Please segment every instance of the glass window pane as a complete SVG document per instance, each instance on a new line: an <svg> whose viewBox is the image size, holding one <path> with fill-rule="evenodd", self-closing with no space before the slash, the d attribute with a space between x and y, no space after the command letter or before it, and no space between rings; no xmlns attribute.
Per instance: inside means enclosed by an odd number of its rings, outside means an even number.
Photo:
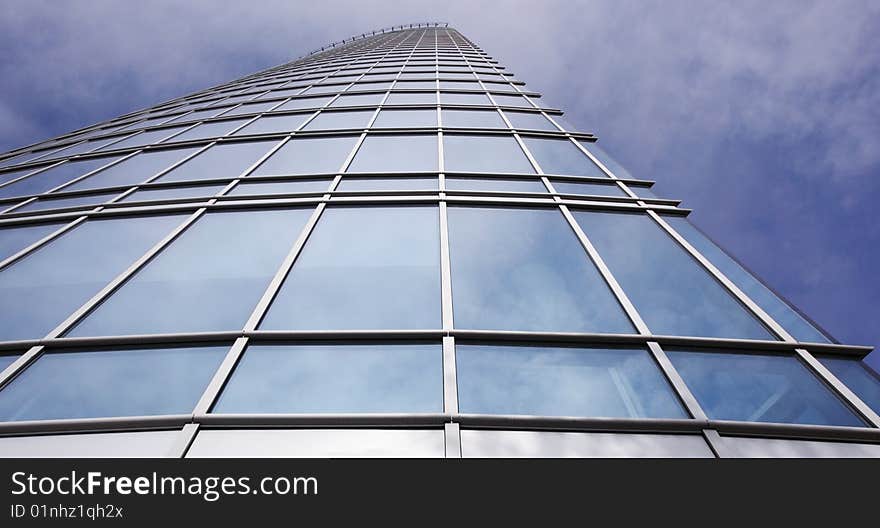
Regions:
<svg viewBox="0 0 880 528"><path fill-rule="evenodd" d="M520 129L545 130L558 131L557 127L540 113L508 111L504 113L515 129Z"/></svg>
<svg viewBox="0 0 880 528"><path fill-rule="evenodd" d="M475 81L462 81L440 80L440 90L475 90L482 91L482 87Z"/></svg>
<svg viewBox="0 0 880 528"><path fill-rule="evenodd" d="M282 210L240 211L207 214L187 230L72 330L69 335L84 336L234 330L241 329L311 213L313 209L288 209Z"/></svg>
<svg viewBox="0 0 880 528"><path fill-rule="evenodd" d="M0 184L6 183L39 169L41 169L44 167L39 167L37 168L29 168L21 170L14 171L6 173L0 174Z"/></svg>
<svg viewBox="0 0 880 528"><path fill-rule="evenodd" d="M442 353L439 344L407 344L375 345L317 344L290 346L252 346L247 349L212 412L221 413L375 413L442 412Z"/></svg>
<svg viewBox="0 0 880 528"><path fill-rule="evenodd" d="M332 180L324 178L325 179L299 179L290 181L272 182L261 181L257 182L242 182L230 191L226 196L240 196L270 194L303 193L327 191Z"/></svg>
<svg viewBox="0 0 880 528"><path fill-rule="evenodd" d="M476 94L454 93L441 92L440 99L442 105L489 105L492 103L485 94Z"/></svg>
<svg viewBox="0 0 880 528"><path fill-rule="evenodd" d="M18 359L19 355L17 354L15 355L0 355L0 373L4 370L16 360ZM4 352L7 354L9 352Z"/></svg>
<svg viewBox="0 0 880 528"><path fill-rule="evenodd" d="M645 198L654 199L658 198L651 188L642 186L636 186L631 184L627 184L629 187L637 196Z"/></svg>
<svg viewBox="0 0 880 528"><path fill-rule="evenodd" d="M446 177L446 188L449 190L466 190L516 192L529 192L546 193L547 189L541 181L537 179L486 178L481 179L477 178L468 178Z"/></svg>
<svg viewBox="0 0 880 528"><path fill-rule="evenodd" d="M621 165L604 150L594 142L581 142L582 145L598 160L618 178L623 179L634 179L630 172ZM568 127L569 130L574 130L576 128Z"/></svg>
<svg viewBox="0 0 880 528"><path fill-rule="evenodd" d="M327 130L350 129L362 129L366 127L375 111L373 110L365 110L361 111L323 111L314 119L309 122L304 128L304 130Z"/></svg>
<svg viewBox="0 0 880 528"><path fill-rule="evenodd" d="M15 213L23 212L40 211L51 209L95 205L105 202L121 194L118 192L95 194L65 198L47 199L39 199L15 210Z"/></svg>
<svg viewBox="0 0 880 528"><path fill-rule="evenodd" d="M437 117L436 110L431 109L427 110L384 110L380 112L376 120L372 126L374 128L397 128L420 127L437 127Z"/></svg>
<svg viewBox="0 0 880 528"><path fill-rule="evenodd" d="M227 346L206 347L79 351L48 353L39 358L0 392L0 419L7 421L60 419L124 416L138 416L191 413L194 407L226 353Z"/></svg>
<svg viewBox="0 0 880 528"><path fill-rule="evenodd" d="M272 102L244 104L224 113L224 117L228 116L249 114L265 112L278 105L280 101L270 101Z"/></svg>
<svg viewBox="0 0 880 528"><path fill-rule="evenodd" d="M401 89L408 90L412 89L415 90L420 89L435 90L437 87L436 81L400 81L394 86L395 90L399 90Z"/></svg>
<svg viewBox="0 0 880 528"><path fill-rule="evenodd" d="M196 152L199 148L188 148L186 149L172 149L139 153L70 186L63 189L66 191L85 190L138 184L144 182L157 174L190 155Z"/></svg>
<svg viewBox="0 0 880 528"><path fill-rule="evenodd" d="M432 92L418 93L396 92L392 92L389 96L385 103L387 105L437 105L437 100L436 93Z"/></svg>
<svg viewBox="0 0 880 528"><path fill-rule="evenodd" d="M438 190L438 179L435 177L411 177L375 178L371 177L363 178L344 176L340 182L336 190L341 191L394 190Z"/></svg>
<svg viewBox="0 0 880 528"><path fill-rule="evenodd" d="M599 168L570 141L566 139L545 139L524 137L523 139L527 147L543 170L545 174L556 174L598 177L608 177Z"/></svg>
<svg viewBox="0 0 880 528"><path fill-rule="evenodd" d="M267 141L218 144L205 150L156 180L163 183L172 182L227 178L233 178L239 176L255 163L273 147L278 144L277 140Z"/></svg>
<svg viewBox="0 0 880 528"><path fill-rule="evenodd" d="M310 97L306 98L296 98L292 99L275 109L275 111L302 109L311 109L323 107L331 98L329 97Z"/></svg>
<svg viewBox="0 0 880 528"><path fill-rule="evenodd" d="M449 207L448 214L455 325L460 328L481 329L615 333L632 333L633 329L611 292L560 212L554 209L534 209Z"/></svg>
<svg viewBox="0 0 880 528"><path fill-rule="evenodd" d="M647 215L580 211L574 213L576 219L646 323L655 334L757 339L774 339L769 332L714 279Z"/></svg>
<svg viewBox="0 0 880 528"><path fill-rule="evenodd" d="M702 351L667 350L667 355L708 416L713 419L764 422L851 426L865 426L863 422L817 378L793 356Z"/></svg>
<svg viewBox="0 0 880 528"><path fill-rule="evenodd" d="M750 298L799 341L827 343L828 339L795 311L715 244L684 217L674 217L669 216L663 218L669 224Z"/></svg>
<svg viewBox="0 0 880 528"><path fill-rule="evenodd" d="M10 227L0 228L0 261L2 261L60 228L62 224L39 224L20 227Z"/></svg>
<svg viewBox="0 0 880 528"><path fill-rule="evenodd" d="M343 95L334 100L330 106L333 107L358 106L376 106L381 102L385 95L384 93L373 93L369 94Z"/></svg>
<svg viewBox="0 0 880 528"><path fill-rule="evenodd" d="M302 114L280 115L265 115L241 129L233 134L235 136L255 134L290 132L297 130L306 120L311 114L307 112Z"/></svg>
<svg viewBox="0 0 880 528"><path fill-rule="evenodd" d="M107 146L101 150L118 149L145 145L157 143L162 140L180 132L188 127L180 126L178 127L171 127L142 132L135 135L129 138Z"/></svg>
<svg viewBox="0 0 880 528"><path fill-rule="evenodd" d="M116 156L111 158L101 158L78 161L66 162L30 176L4 187L0 188L0 198L43 193L108 164L118 159Z"/></svg>
<svg viewBox="0 0 880 528"><path fill-rule="evenodd" d="M490 110L465 110L443 109L442 113L443 127L456 128L508 128L497 112Z"/></svg>
<svg viewBox="0 0 880 528"><path fill-rule="evenodd" d="M566 180L559 180L555 179L551 181L554 188L558 193L609 196L615 196L626 197L628 196L617 184L607 184Z"/></svg>
<svg viewBox="0 0 880 528"><path fill-rule="evenodd" d="M820 356L818 360L873 410L880 413L880 376L862 361L855 358Z"/></svg>
<svg viewBox="0 0 880 528"><path fill-rule="evenodd" d="M202 123L184 133L174 137L171 141L177 142L180 141L195 140L223 136L250 120L248 119L231 120Z"/></svg>
<svg viewBox="0 0 880 528"><path fill-rule="evenodd" d="M392 86L392 81L385 81L383 82L359 82L351 86L346 93L362 91L387 90ZM387 77L385 76L379 76L382 77Z"/></svg>
<svg viewBox="0 0 880 528"><path fill-rule="evenodd" d="M493 98L498 105L504 107L521 107L534 108L527 98L519 95L503 95L493 94Z"/></svg>
<svg viewBox="0 0 880 528"><path fill-rule="evenodd" d="M220 113L224 109L208 109L204 110L199 110L188 113L175 118L170 121L174 123L183 122L196 121L208 118L213 117Z"/></svg>
<svg viewBox="0 0 880 528"><path fill-rule="evenodd" d="M6 268L0 272L0 339L7 340L42 338L178 225L184 217L179 215L88 221Z"/></svg>
<svg viewBox="0 0 880 528"><path fill-rule="evenodd" d="M344 136L325 138L300 138L291 140L273 154L250 175L275 175L317 173L332 173L338 171L357 141L357 136Z"/></svg>
<svg viewBox="0 0 880 528"><path fill-rule="evenodd" d="M191 198L202 198L212 196L224 188L225 185L204 185L200 186L194 186L148 189L138 190L119 201L121 202L128 202Z"/></svg>
<svg viewBox="0 0 880 528"><path fill-rule="evenodd" d="M417 135L407 136L385 135L373 135L366 137L346 172L422 171L438 171L438 139L436 135Z"/></svg>
<svg viewBox="0 0 880 528"><path fill-rule="evenodd" d="M444 149L445 171L508 173L526 173L535 174L534 170L520 147L512 136L480 136L458 135L445 135L443 139L444 143Z"/></svg>
<svg viewBox="0 0 880 528"><path fill-rule="evenodd" d="M260 328L276 330L301 329L391 329L414 328L423 329L440 327L439 213L436 207L330 207L323 214L272 304Z"/></svg>
<svg viewBox="0 0 880 528"><path fill-rule="evenodd" d="M459 345L455 347L460 411L466 413L628 418L688 418L656 364L645 349L613 349L537 346Z"/></svg>

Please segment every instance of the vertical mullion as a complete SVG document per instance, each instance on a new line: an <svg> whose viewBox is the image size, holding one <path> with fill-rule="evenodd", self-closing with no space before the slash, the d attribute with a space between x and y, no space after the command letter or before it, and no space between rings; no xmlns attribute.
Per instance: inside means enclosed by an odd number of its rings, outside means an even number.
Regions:
<svg viewBox="0 0 880 528"><path fill-rule="evenodd" d="M841 381L828 369L810 353L806 349L798 348L796 352L797 357L823 381L846 402L849 406L853 408L874 427L880 427L880 416L869 406Z"/></svg>

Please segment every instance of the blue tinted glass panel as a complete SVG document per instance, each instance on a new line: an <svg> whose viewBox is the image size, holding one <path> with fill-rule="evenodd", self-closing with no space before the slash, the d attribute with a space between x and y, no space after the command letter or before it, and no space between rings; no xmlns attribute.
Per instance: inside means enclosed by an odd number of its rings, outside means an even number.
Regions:
<svg viewBox="0 0 880 528"><path fill-rule="evenodd" d="M635 186L631 184L628 184L629 187L637 196L645 198L654 199L658 198L651 188L647 187L639 186Z"/></svg>
<svg viewBox="0 0 880 528"><path fill-rule="evenodd" d="M121 194L117 192L86 195L66 198L50 199L39 199L15 210L14 213L24 212L39 211L51 209L95 205L105 202Z"/></svg>
<svg viewBox="0 0 880 528"><path fill-rule="evenodd" d="M526 145L538 163L546 174L559 174L598 177L607 177L598 167L569 140L555 139L523 138Z"/></svg>
<svg viewBox="0 0 880 528"><path fill-rule="evenodd" d="M392 92L384 104L389 105L436 105L437 103L436 93L432 92L418 93Z"/></svg>
<svg viewBox="0 0 880 528"><path fill-rule="evenodd" d="M208 109L206 110L200 110L196 111L177 117L170 121L174 123L182 122L195 121L216 116L223 110L221 109Z"/></svg>
<svg viewBox="0 0 880 528"><path fill-rule="evenodd" d="M504 113L515 129L521 129L544 130L558 131L557 127L540 113L526 112L518 112L508 111Z"/></svg>
<svg viewBox="0 0 880 528"><path fill-rule="evenodd" d="M121 141L109 145L101 150L118 149L146 145L156 143L175 134L179 133L187 128L186 126L180 126L178 127L171 127L142 132Z"/></svg>
<svg viewBox="0 0 880 528"><path fill-rule="evenodd" d="M373 110L364 110L362 111L328 111L322 112L305 126L303 130L326 130L349 129L362 129L366 127L374 112Z"/></svg>
<svg viewBox="0 0 880 528"><path fill-rule="evenodd" d="M90 172L119 158L102 158L80 161L66 162L30 176L4 187L0 188L0 198L43 193Z"/></svg>
<svg viewBox="0 0 880 528"><path fill-rule="evenodd" d="M254 134L281 133L292 132L298 129L306 120L312 114L306 113L301 114L283 115L280 116L265 115L236 132L234 136Z"/></svg>
<svg viewBox="0 0 880 528"><path fill-rule="evenodd" d="M395 90L402 90L400 89L409 90L433 90L437 88L436 81L399 81L395 86Z"/></svg>
<svg viewBox="0 0 880 528"><path fill-rule="evenodd" d="M576 219L632 302L654 334L756 339L774 339L770 333L732 297L730 293L693 259L647 215L581 211L575 213Z"/></svg>
<svg viewBox="0 0 880 528"><path fill-rule="evenodd" d="M420 127L437 127L437 117L436 110L385 110L381 111L372 126L374 128L397 128Z"/></svg>
<svg viewBox="0 0 880 528"><path fill-rule="evenodd" d="M439 344L343 345L318 344L291 346L252 346L247 349L213 411L219 413L373 413L442 412L442 354Z"/></svg>
<svg viewBox="0 0 880 528"><path fill-rule="evenodd" d="M642 349L613 349L557 347L472 345L455 346L460 411L466 413L629 418L688 418L659 369L647 351Z"/></svg>
<svg viewBox="0 0 880 528"><path fill-rule="evenodd" d="M0 229L0 261L5 259L55 231L61 227L61 224L41 224L21 227L9 227Z"/></svg>
<svg viewBox="0 0 880 528"><path fill-rule="evenodd" d="M39 358L0 392L0 419L7 421L87 418L122 416L137 416L191 413L194 407L226 353L227 346L209 347L64 352L46 354Z"/></svg>
<svg viewBox="0 0 880 528"><path fill-rule="evenodd" d="M0 358L0 373L4 370L17 359L18 359L19 355L2 355Z"/></svg>
<svg viewBox="0 0 880 528"><path fill-rule="evenodd" d="M180 181L202 180L220 178L231 178L239 176L255 163L273 147L278 144L278 140L270 141L218 144L206 150L172 170L157 180L162 183Z"/></svg>
<svg viewBox="0 0 880 528"><path fill-rule="evenodd" d="M493 98L499 106L520 107L524 107L533 108L533 106L525 97L517 95L493 95Z"/></svg>
<svg viewBox="0 0 880 528"><path fill-rule="evenodd" d="M240 106L228 111L223 114L224 116L241 115L265 112L269 110L280 103L280 101L271 101L273 102L244 104Z"/></svg>
<svg viewBox="0 0 880 528"><path fill-rule="evenodd" d="M850 389L876 413L880 413L880 376L862 361L854 358L819 356L819 361Z"/></svg>
<svg viewBox="0 0 880 528"><path fill-rule="evenodd" d="M241 329L311 213L312 209L291 209L211 213L200 219L73 329L68 335L83 336L233 330Z"/></svg>
<svg viewBox="0 0 880 528"><path fill-rule="evenodd" d="M294 139L288 142L271 156L250 175L272 175L318 173L332 173L338 171L354 146L357 136L345 136L343 137Z"/></svg>
<svg viewBox="0 0 880 528"><path fill-rule="evenodd" d="M405 177L387 178L371 178L373 177L360 178L347 176L342 178L336 190L341 191L389 190L437 190L439 187L437 178L433 177L421 177L409 178Z"/></svg>
<svg viewBox="0 0 880 528"><path fill-rule="evenodd" d="M352 172L418 171L438 171L438 137L433 135L395 136L377 135L367 137L359 149L347 171Z"/></svg>
<svg viewBox="0 0 880 528"><path fill-rule="evenodd" d="M481 329L615 333L632 333L633 329L622 310L561 213L554 209L530 209L449 207L448 213L455 325L460 328Z"/></svg>
<svg viewBox="0 0 880 528"><path fill-rule="evenodd" d="M488 97L484 94L448 93L444 92L440 94L441 105L490 105L491 102Z"/></svg>
<svg viewBox="0 0 880 528"><path fill-rule="evenodd" d="M64 191L85 190L130 185L142 183L181 160L197 151L197 147L186 149L174 149L139 153L70 186L65 188Z"/></svg>
<svg viewBox="0 0 880 528"><path fill-rule="evenodd" d="M716 245L686 219L682 217L664 217L665 221L669 224L716 267L751 299L755 302L777 322L799 341L827 343L828 339L801 316L759 281Z"/></svg>
<svg viewBox="0 0 880 528"><path fill-rule="evenodd" d="M152 189L146 189L137 191L120 200L120 202L128 202L158 200L185 198L200 198L212 196L224 188L224 184L223 185L194 186Z"/></svg>
<svg viewBox="0 0 880 528"><path fill-rule="evenodd" d="M193 128L175 137L171 141L175 142L182 141L202 139L220 136L224 136L248 121L250 119L239 119L237 120L219 121L200 124Z"/></svg>
<svg viewBox="0 0 880 528"><path fill-rule="evenodd" d="M477 172L524 173L536 173L513 136L445 135L443 139L444 143L444 149L445 171Z"/></svg>
<svg viewBox="0 0 880 528"><path fill-rule="evenodd" d="M342 95L334 101L330 106L333 107L356 106L376 106L381 102L385 95L384 93L379 93L375 94Z"/></svg>
<svg viewBox="0 0 880 528"><path fill-rule="evenodd" d="M32 172L42 167L37 168L31 168L0 174L0 184L8 182Z"/></svg>
<svg viewBox="0 0 880 528"><path fill-rule="evenodd" d="M275 111L302 109L310 109L323 107L331 98L329 97L312 97L310 98L298 98L292 99L281 106L275 109Z"/></svg>
<svg viewBox="0 0 880 528"><path fill-rule="evenodd" d="M300 179L291 181L275 182L244 182L238 185L229 192L226 196L237 196L271 194L301 193L327 191L332 180L325 178L323 179Z"/></svg>
<svg viewBox="0 0 880 528"><path fill-rule="evenodd" d="M489 191L546 193L547 189L541 181L537 179L484 178L468 178L446 177L446 188L449 190L469 190Z"/></svg>
<svg viewBox="0 0 880 528"><path fill-rule="evenodd" d="M558 193L608 196L616 196L625 197L629 196L616 184L606 184L587 182L580 182L564 180L552 180L552 184L554 188Z"/></svg>
<svg viewBox="0 0 880 528"><path fill-rule="evenodd" d="M183 215L89 221L61 236L0 272L0 339L9 340L41 338L87 301L167 234L182 222Z"/></svg>
<svg viewBox="0 0 880 528"><path fill-rule="evenodd" d="M817 378L793 356L761 354L743 354L723 352L668 350L667 355L708 416L713 419L764 422L851 426L864 426L863 422Z"/></svg>
<svg viewBox="0 0 880 528"><path fill-rule="evenodd" d="M330 207L323 214L266 315L260 328L277 330L298 329L369 329L440 328L439 212L436 207Z"/></svg>
<svg viewBox="0 0 880 528"><path fill-rule="evenodd" d="M604 150L594 142L581 142L582 145L598 160L618 178L623 179L634 179L630 172L621 165ZM574 130L576 129L568 127L569 130Z"/></svg>
<svg viewBox="0 0 880 528"><path fill-rule="evenodd" d="M443 109L442 114L443 126L451 128L508 128L497 112L492 110L465 110Z"/></svg>

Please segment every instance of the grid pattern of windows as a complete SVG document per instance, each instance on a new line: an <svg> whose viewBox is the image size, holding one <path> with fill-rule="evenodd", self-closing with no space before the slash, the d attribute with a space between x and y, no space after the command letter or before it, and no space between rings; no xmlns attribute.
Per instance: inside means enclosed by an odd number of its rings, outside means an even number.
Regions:
<svg viewBox="0 0 880 528"><path fill-rule="evenodd" d="M820 435L880 440L876 378L854 366L866 349L838 344L691 225L677 200L660 199L597 145L594 135L573 128L497 61L452 28L430 25L367 34L293 62L0 156L0 422L30 421L36 434L45 420L130 419L134 430L148 417L185 415L179 423L230 426L245 418L254 428L290 422L322 427L328 419L375 420L374 426L443 428L450 456L462 427L630 430L703 435L716 454L722 451L712 435L796 435L799 427Z"/></svg>

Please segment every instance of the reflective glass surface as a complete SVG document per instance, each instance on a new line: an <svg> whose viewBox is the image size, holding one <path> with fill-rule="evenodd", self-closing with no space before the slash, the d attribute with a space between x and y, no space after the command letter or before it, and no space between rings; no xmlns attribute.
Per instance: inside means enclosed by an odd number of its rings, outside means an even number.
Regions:
<svg viewBox="0 0 880 528"><path fill-rule="evenodd" d="M708 416L712 419L823 425L864 426L863 422L817 378L793 356L702 351L667 350L667 355Z"/></svg>
<svg viewBox="0 0 880 528"><path fill-rule="evenodd" d="M191 198L200 198L212 196L224 188L226 185L219 184L217 185L210 185L147 189L139 190L125 197L119 202L129 202L140 201Z"/></svg>
<svg viewBox="0 0 880 528"><path fill-rule="evenodd" d="M297 130L306 120L312 114L308 113L300 113L302 114L278 115L265 115L244 127L233 134L235 136L255 134L261 134L291 132Z"/></svg>
<svg viewBox="0 0 880 528"><path fill-rule="evenodd" d="M508 128L497 112L490 110L467 110L443 109L442 114L443 126L453 128Z"/></svg>
<svg viewBox="0 0 880 528"><path fill-rule="evenodd" d="M602 278L559 211L551 209L536 209L448 207L448 216L455 327L462 328L537 331L556 331L614 333L633 333L633 328Z"/></svg>
<svg viewBox="0 0 880 528"><path fill-rule="evenodd" d="M385 103L387 105L407 105L411 104L430 105L436 105L437 103L436 93L432 92L419 93L397 92L392 92L389 96Z"/></svg>
<svg viewBox="0 0 880 528"><path fill-rule="evenodd" d="M294 139L286 143L253 171L250 175L272 175L318 173L330 173L338 171L355 144L357 136L345 136L325 138L302 138Z"/></svg>
<svg viewBox="0 0 880 528"><path fill-rule="evenodd" d="M437 127L437 117L436 110L382 110L373 125L373 128L402 128L425 127Z"/></svg>
<svg viewBox="0 0 880 528"><path fill-rule="evenodd" d="M533 106L525 97L517 95L503 95L493 94L493 98L497 104L501 106L520 107L524 107L533 108Z"/></svg>
<svg viewBox="0 0 880 528"><path fill-rule="evenodd" d="M18 359L19 355L0 355L0 373L4 370L10 365L17 359Z"/></svg>
<svg viewBox="0 0 880 528"><path fill-rule="evenodd" d="M729 279L785 329L800 341L826 343L828 339L764 285L716 245L684 217L669 217L663 219L669 224Z"/></svg>
<svg viewBox="0 0 880 528"><path fill-rule="evenodd" d="M219 136L223 136L250 120L248 119L238 119L203 123L175 137L171 141L175 142L210 138Z"/></svg>
<svg viewBox="0 0 880 528"><path fill-rule="evenodd" d="M864 362L855 358L831 356L820 356L816 358L876 413L880 414L880 375L874 371Z"/></svg>
<svg viewBox="0 0 880 528"><path fill-rule="evenodd" d="M304 130L327 130L350 129L362 129L366 127L375 112L374 110L354 110L352 111L324 111L320 113L304 127Z"/></svg>
<svg viewBox="0 0 880 528"><path fill-rule="evenodd" d="M329 97L312 97L308 98L295 98L288 101L281 106L275 109L275 111L319 108L325 105L331 98Z"/></svg>
<svg viewBox="0 0 880 528"><path fill-rule="evenodd" d="M440 309L439 213L437 207L328 207L321 217L271 306L260 328L274 330L301 329L367 329L440 328Z"/></svg>
<svg viewBox="0 0 880 528"><path fill-rule="evenodd" d="M365 138L347 171L352 172L418 171L438 171L438 139L436 135L416 135L408 136L386 135L372 135Z"/></svg>
<svg viewBox="0 0 880 528"><path fill-rule="evenodd" d="M508 111L504 113L515 129L521 129L544 130L554 131L558 131L557 127L540 113Z"/></svg>
<svg viewBox="0 0 880 528"><path fill-rule="evenodd" d="M214 408L214 413L369 413L442 412L442 357L440 344L316 344L289 346L251 346L246 351Z"/></svg>
<svg viewBox="0 0 880 528"><path fill-rule="evenodd" d="M574 213L576 219L646 323L653 333L664 335L687 335L713 337L757 339L774 339L770 333L719 283L689 255L647 215L580 211Z"/></svg>
<svg viewBox="0 0 880 528"><path fill-rule="evenodd" d="M439 187L438 179L434 177L395 177L391 178L365 177L360 178L349 176L344 176L340 182L337 191L392 190L437 190Z"/></svg>
<svg viewBox="0 0 880 528"><path fill-rule="evenodd" d="M29 195L43 193L110 163L119 158L114 157L110 158L100 158L81 161L65 162L0 188L0 198Z"/></svg>
<svg viewBox="0 0 880 528"><path fill-rule="evenodd" d="M535 159L541 167L545 174L556 174L601 177L607 177L599 168L570 141L565 139L549 139L524 137L523 140Z"/></svg>
<svg viewBox="0 0 880 528"><path fill-rule="evenodd" d="M269 194L302 193L327 191L332 180L328 178L321 179L300 179L289 181L278 181L280 182L266 181L242 182L230 191L226 196L239 196Z"/></svg>
<svg viewBox="0 0 880 528"><path fill-rule="evenodd" d="M143 182L188 156L196 152L199 148L189 148L185 149L173 149L139 153L99 172L64 189L65 191L84 190L137 184Z"/></svg>
<svg viewBox="0 0 880 528"><path fill-rule="evenodd" d="M228 346L209 347L55 352L43 355L0 391L0 420L8 421L178 414L190 413L225 355Z"/></svg>
<svg viewBox="0 0 880 528"><path fill-rule="evenodd" d="M183 215L87 221L0 272L0 339L9 340L41 338L87 301L168 233L181 223Z"/></svg>
<svg viewBox="0 0 880 528"><path fill-rule="evenodd" d="M445 181L447 190L491 191L514 192L529 192L546 193L547 189L541 181L536 178L530 179L494 178L469 178L447 177Z"/></svg>
<svg viewBox="0 0 880 528"><path fill-rule="evenodd" d="M444 149L445 171L477 172L530 173L535 172L522 150L512 136L491 136L446 134L443 139Z"/></svg>
<svg viewBox="0 0 880 528"><path fill-rule="evenodd" d="M592 155L618 178L623 179L634 179L630 172L621 165L596 143L594 142L580 142ZM570 130L574 130L574 128L569 128Z"/></svg>
<svg viewBox="0 0 880 528"><path fill-rule="evenodd" d="M633 418L688 418L648 351L641 349L614 349L535 346L509 346L457 344L456 349L456 369L460 411L464 413Z"/></svg>
<svg viewBox="0 0 880 528"><path fill-rule="evenodd" d="M383 93L370 94L342 95L331 103L330 107L359 106L373 106L378 105L386 95Z"/></svg>
<svg viewBox="0 0 880 528"><path fill-rule="evenodd" d="M63 224L38 224L19 227L12 227L0 228L0 262L60 228Z"/></svg>
<svg viewBox="0 0 880 528"><path fill-rule="evenodd" d="M311 213L313 209L285 209L277 210L225 212L208 214L197 221L71 331L68 335L83 336L233 330L242 328Z"/></svg>
<svg viewBox="0 0 880 528"><path fill-rule="evenodd" d="M200 153L156 180L163 183L170 182L200 180L235 177L240 175L255 163L273 147L278 144L277 140L266 141L217 144Z"/></svg>
<svg viewBox="0 0 880 528"><path fill-rule="evenodd" d="M241 115L265 112L269 110L280 103L280 101L272 101L272 102L244 104L240 106L224 112L223 116Z"/></svg>
<svg viewBox="0 0 880 528"><path fill-rule="evenodd" d="M491 103L488 97L484 94L458 93L441 92L440 99L442 105L490 105Z"/></svg>
<svg viewBox="0 0 880 528"><path fill-rule="evenodd" d="M95 194L54 199L39 199L15 210L14 213L25 212L39 211L51 209L94 205L102 203L111 199L121 194L117 192Z"/></svg>
<svg viewBox="0 0 880 528"><path fill-rule="evenodd" d="M150 130L138 133L121 141L107 145L101 150L111 150L138 146L142 146L158 142L173 135L177 134L186 129L186 126L181 126L177 127L168 127L160 129ZM65 154L69 155L71 153L67 152Z"/></svg>
<svg viewBox="0 0 880 528"><path fill-rule="evenodd" d="M554 188L558 193L609 196L616 196L625 197L629 196L616 184L606 184L553 179L551 182Z"/></svg>

